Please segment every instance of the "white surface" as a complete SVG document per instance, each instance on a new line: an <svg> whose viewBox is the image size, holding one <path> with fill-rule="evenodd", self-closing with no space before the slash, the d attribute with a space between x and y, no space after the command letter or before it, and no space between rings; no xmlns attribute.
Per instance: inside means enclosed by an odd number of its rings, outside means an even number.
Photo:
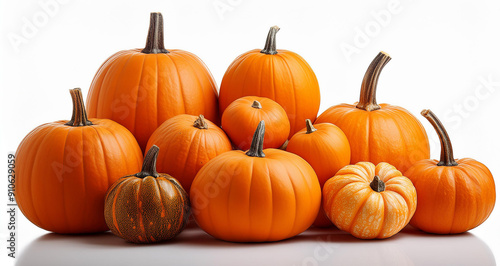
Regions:
<svg viewBox="0 0 500 266"><path fill-rule="evenodd" d="M424 108L431 108L446 125L453 142L456 157L472 157L488 166L498 182L500 174L500 130L498 104L500 97L500 34L500 1L413 1L405 0L323 1L203 0L189 1L62 1L47 14L42 4L52 0L14 1L1 0L0 5L1 52L0 57L0 118L1 124L0 165L6 174L7 152L14 151L23 137L36 126L46 122L70 118L71 104L68 88L81 87L86 95L94 74L104 59L119 50L144 46L150 11L161 11L165 19L165 48L179 48L195 53L208 65L219 85L227 67L236 56L248 50L262 47L269 27L273 25L281 26L277 43L278 48L295 51L307 60L317 75L322 92L321 112L333 104L357 102L362 77L368 65L378 51L383 50L393 57L382 73L377 94L379 102L403 106L416 115ZM500 212L497 206L486 223L466 234L455 236L440 236L405 233L384 241L359 241L333 230L328 241L329 231L312 231L294 239L273 244L239 245L217 241L194 230L184 232L176 242L145 246L131 246L110 235L83 236L77 237L49 235L19 215L18 262L54 265L58 263L72 265L94 259L95 264L128 264L135 261L163 264L175 264L170 258L183 259L185 264L205 263L220 264L251 264L316 265L308 259L315 256L316 249L323 246L332 252L323 260L314 260L319 264L367 263L367 257L374 257L376 264L408 265L417 264L493 264L500 259ZM368 35L352 56L346 57L341 49L347 45L356 46L355 39L360 30ZM439 156L438 138L430 125L418 116L426 128L431 140L433 159ZM5 245L7 215L4 210L0 214L1 242ZM6 204L6 175L0 183L0 203ZM40 20L30 34L23 34L22 28L33 19ZM2 265L11 265L15 261L7 258L4 246L0 255ZM14 36L23 37L25 42L16 47L8 40ZM228 8L224 13L217 13L215 6ZM382 21L376 20L383 14L391 14Z"/></svg>

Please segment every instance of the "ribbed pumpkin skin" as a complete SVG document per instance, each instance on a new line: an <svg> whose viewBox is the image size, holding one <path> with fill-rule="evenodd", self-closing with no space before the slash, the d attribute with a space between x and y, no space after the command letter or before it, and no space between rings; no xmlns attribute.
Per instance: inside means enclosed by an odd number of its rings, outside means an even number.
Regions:
<svg viewBox="0 0 500 266"><path fill-rule="evenodd" d="M124 177L115 183L110 189L106 196L105 211L106 222L110 229L114 234L131 242L138 243L148 243L157 242L173 238L181 232L187 223L190 212L189 205L189 199L186 193L173 177L161 173L159 177L148 176L144 178L139 178L134 176Z"/></svg>
<svg viewBox="0 0 500 266"><path fill-rule="evenodd" d="M309 163L316 172L321 188L328 179L332 177L343 167L349 164L350 160L350 146L347 138L340 128L330 123L323 123L314 125L316 131L307 134L307 128L296 133L290 140L287 146L287 151L298 155ZM321 206L318 216L313 225L319 227L327 227L332 225L331 221L327 218Z"/></svg>
<svg viewBox="0 0 500 266"><path fill-rule="evenodd" d="M249 149L252 141L253 133L260 121L264 120L266 125L268 125L268 130L266 130L263 145L264 149L269 148L280 148L288 138L290 130L290 124L285 110L277 103L269 98L252 96L247 96L238 99L231 103L222 115L221 123L224 130L238 149L245 150ZM252 107L253 101L258 101L263 108L259 109Z"/></svg>
<svg viewBox="0 0 500 266"><path fill-rule="evenodd" d="M205 165L197 175L192 185L190 195L194 216L199 226L205 231L216 238L228 241L241 242L254 242L277 241L292 237L306 230L313 222L318 212L321 199L321 190L313 169L299 156L278 149L265 149L265 158L251 157L240 151L230 151L218 156Z"/></svg>
<svg viewBox="0 0 500 266"><path fill-rule="evenodd" d="M16 200L23 214L34 224L46 230L58 233L66 233L70 234L99 232L108 230L104 218L104 201L107 189L118 179L131 172L136 172L141 169L142 153L137 142L129 131L119 124L107 119L90 119L93 125L76 127L64 125L67 121L59 121L42 125L36 128L25 137L19 146L16 153Z"/></svg>
<svg viewBox="0 0 500 266"><path fill-rule="evenodd" d="M169 50L169 53L149 54L141 53L141 49L132 49L118 52L106 60L93 79L87 99L87 110L89 117L108 118L120 123L132 132L142 149L146 147L147 141L156 128L166 120L179 114L203 115L209 120L219 124L217 86L210 72L204 63L194 54L181 50Z"/></svg>
<svg viewBox="0 0 500 266"><path fill-rule="evenodd" d="M487 219L493 210L496 198L495 185L492 175L488 168L483 164L473 159L467 158L456 160L458 166L437 166L438 160L423 160L418 162L408 170L405 174L413 183L418 193L418 208L410 223L413 226L427 232L441 234L448 234L461 233L477 227Z"/></svg>
<svg viewBox="0 0 500 266"><path fill-rule="evenodd" d="M421 123L410 113L405 109L400 107L387 104L380 104L381 109L373 111L366 111L362 109L358 109L355 105L345 104L340 104L329 108L317 118L316 123L331 123L339 127L346 135L349 141L351 149L351 164L363 161L367 161L377 164L382 162L386 162L394 166L399 170L404 172L416 162L430 157L430 149L427 135Z"/></svg>
<svg viewBox="0 0 500 266"><path fill-rule="evenodd" d="M219 105L221 114L235 100L244 96L256 96L269 98L277 102L284 108L289 118L291 130L290 129L289 138L293 136L293 134L302 129L305 119L315 120L320 106L320 95L319 84L313 71L307 62L299 55L290 51L278 49L275 55L262 54L258 48L245 53L236 58L228 68L223 78L220 90Z"/></svg>
<svg viewBox="0 0 500 266"><path fill-rule="evenodd" d="M381 163L376 166L368 162L361 162L354 165L350 165L343 168L332 178L328 180L323 188L323 200L325 212L330 219L338 228L347 232L358 238L365 239L381 239L390 237L397 233L407 225L415 212L417 205L417 194L412 182L391 165L386 163ZM376 192L369 186L374 176L378 176L385 184L385 191Z"/></svg>
<svg viewBox="0 0 500 266"><path fill-rule="evenodd" d="M210 121L205 120L208 125L208 129L200 129L193 126L193 122L198 118L195 116L183 114L169 119L162 124L152 135L147 144L147 151L153 145L157 145L160 149L157 160L156 167L160 173L166 173L176 178L181 184L188 194L189 193L192 182L198 172L206 163L220 154L232 150L232 146L230 141L222 129Z"/></svg>

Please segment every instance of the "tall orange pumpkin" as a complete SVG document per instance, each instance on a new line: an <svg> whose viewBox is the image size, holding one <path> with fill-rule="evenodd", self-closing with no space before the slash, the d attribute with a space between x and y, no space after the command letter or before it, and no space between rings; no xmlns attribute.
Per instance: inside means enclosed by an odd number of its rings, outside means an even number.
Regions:
<svg viewBox="0 0 500 266"><path fill-rule="evenodd" d="M224 153L211 160L199 171L191 187L190 196L193 214L199 226L209 234L222 240L240 242L253 242L276 241L292 237L306 230L313 222L318 212L321 199L321 191L315 172L309 164L297 155L278 149L269 149L263 150L264 122L261 121L255 133L250 150L245 152L237 150Z"/></svg>
<svg viewBox="0 0 500 266"><path fill-rule="evenodd" d="M377 164L381 162L387 162L403 172L416 162L430 157L430 150L427 135L423 126L411 113L402 107L386 104L377 104L375 95L379 76L383 68L391 59L387 53L380 52L369 66L363 79L359 101L356 105L344 104L332 106L319 116L315 123L323 123L328 122L337 125L346 135L349 140L351 151L351 164L363 161L367 161Z"/></svg>
<svg viewBox="0 0 500 266"><path fill-rule="evenodd" d="M153 131L167 119L179 114L203 115L208 119L219 125L218 103L216 83L207 67L196 55L182 50L172 49L168 50L164 49L163 30L163 19L161 13L151 13L150 27L145 48L120 51L108 58L100 68L92 81L87 101L88 113L90 117L108 118L120 123L132 132L144 151L148 140Z"/></svg>
<svg viewBox="0 0 500 266"><path fill-rule="evenodd" d="M244 96L257 96L269 98L279 103L285 110L288 116L291 128L289 138L295 133L303 128L303 122L307 119L314 121L316 118L320 103L320 92L318 82L312 69L306 61L299 55L291 51L276 49L276 34L280 29L276 26L272 26L268 34L264 49L255 49L247 52L237 57L228 68L221 83L219 103L221 115L234 100Z"/></svg>
<svg viewBox="0 0 500 266"><path fill-rule="evenodd" d="M418 194L418 204L417 210L410 224L417 228L430 233L447 234L461 233L477 227L487 219L493 210L496 199L495 184L492 174L485 165L471 158L454 159L452 145L445 128L433 112L429 110L423 110L422 114L434 127L441 141L441 155L440 160L422 160L413 165L405 174L414 184Z"/></svg>
<svg viewBox="0 0 500 266"><path fill-rule="evenodd" d="M107 190L117 179L126 174L140 170L142 159L142 153L133 135L125 128L117 123L107 119L87 119L80 89L72 89L71 93L74 105L73 115L70 121L66 120L44 124L36 128L24 138L17 150L15 172L16 200L23 214L34 224L46 230L58 233L90 233L108 230L104 218L104 200Z"/></svg>

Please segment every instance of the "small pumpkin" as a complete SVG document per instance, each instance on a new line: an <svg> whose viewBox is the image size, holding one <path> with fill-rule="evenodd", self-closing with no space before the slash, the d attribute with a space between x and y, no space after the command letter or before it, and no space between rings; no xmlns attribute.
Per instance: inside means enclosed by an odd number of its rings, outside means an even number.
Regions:
<svg viewBox="0 0 500 266"><path fill-rule="evenodd" d="M452 145L445 128L434 113L429 110L423 110L421 114L432 124L440 138L441 146L441 155L440 160L422 160L413 165L405 174L413 182L418 194L418 209L409 224L426 232L441 234L452 234L465 232L482 224L489 216L493 210L496 199L495 183L492 174L485 165L471 158L454 159Z"/></svg>
<svg viewBox="0 0 500 266"><path fill-rule="evenodd" d="M318 81L310 65L299 55L291 51L276 49L276 35L280 27L274 26L269 30L264 49L255 49L242 54L236 58L228 68L225 73L221 84L219 102L221 115L229 105L238 98L245 96L253 96L266 97L275 101L281 105L287 113L290 123L291 131L290 129L289 138L295 133L303 128L303 122L306 119L315 120L320 106L320 93Z"/></svg>
<svg viewBox="0 0 500 266"><path fill-rule="evenodd" d="M237 99L227 107L222 116L222 127L237 148L243 150L248 150L250 147L254 130L262 119L268 126L264 138L264 149L269 148L278 148L282 146L288 138L290 130L290 124L285 110L277 103L269 98L253 96L248 96Z"/></svg>
<svg viewBox="0 0 500 266"><path fill-rule="evenodd" d="M108 231L104 217L104 201L107 190L114 182L126 173L139 170L142 162L142 153L138 144L133 135L124 127L108 119L87 119L81 90L77 88L70 91L73 102L73 114L71 120L63 120L44 124L31 131L22 141L17 149L15 171L16 175L15 184L16 191L15 196L18 206L29 221L43 229L58 233L75 234Z"/></svg>
<svg viewBox="0 0 500 266"><path fill-rule="evenodd" d="M346 135L349 140L351 151L351 164L363 161L367 161L377 164L381 162L390 163L403 172L416 162L430 157L430 149L427 135L423 126L411 113L402 107L386 104L378 104L375 97L378 79L383 68L392 58L387 54L381 51L371 63L366 72L362 83L359 103L354 105L344 104L332 106L318 117L315 123L323 123L328 122L337 125Z"/></svg>
<svg viewBox="0 0 500 266"><path fill-rule="evenodd" d="M113 234L133 243L152 243L172 239L182 231L186 225L190 214L189 198L187 194L175 178L167 174L161 174L156 171L156 161L159 149L157 146L152 146L148 151L144 159L142 170L136 174L123 177L116 182L109 190L106 196L105 207L104 211L106 222Z"/></svg>
<svg viewBox="0 0 500 266"><path fill-rule="evenodd" d="M144 151L151 134L166 120L179 114L203 115L209 120L219 124L217 89L216 83L206 65L195 55L186 51L175 49L168 50L164 48L163 28L163 18L161 13L151 13L149 31L145 48L120 51L111 56L101 65L92 82L87 100L87 111L91 117L108 118L120 123L131 131Z"/></svg>
<svg viewBox="0 0 500 266"><path fill-rule="evenodd" d="M307 118L306 123L306 128L296 133L290 140L286 150L298 155L305 160L312 166L316 172L321 188L327 180L332 177L343 167L349 164L350 160L350 146L347 138L340 128L330 123L324 123L313 125L311 121ZM321 205L319 213L313 225L319 227L327 227L332 225L331 221L327 218Z"/></svg>
<svg viewBox="0 0 500 266"><path fill-rule="evenodd" d="M387 163L380 163L376 166L369 162L360 162L354 165L345 166L333 177L326 182L323 188L323 201L326 214L338 228L349 233L358 238L365 239L383 239L393 236L406 226L415 212L417 205L417 196L415 188L410 180L402 175L395 167Z"/></svg>
<svg viewBox="0 0 500 266"><path fill-rule="evenodd" d="M202 229L216 238L228 241L241 242L258 242L277 241L292 237L306 230L313 222L318 212L321 199L321 190L315 172L309 164L297 155L278 149L269 149L263 150L263 140L265 132L264 124L262 120L256 129L250 150L246 152L236 150L224 153L211 160L199 171L191 187L190 196L195 220Z"/></svg>
<svg viewBox="0 0 500 266"><path fill-rule="evenodd" d="M220 154L232 150L231 142L226 135L223 130L213 123L205 119L202 114L197 117L192 115L182 114L169 119L162 124L159 128L154 131L147 144L147 149L149 149L154 145L158 146L160 150L157 161L157 168L159 172L168 174L175 177L181 184L185 190L189 193L191 184L197 173L202 167L206 163Z"/></svg>

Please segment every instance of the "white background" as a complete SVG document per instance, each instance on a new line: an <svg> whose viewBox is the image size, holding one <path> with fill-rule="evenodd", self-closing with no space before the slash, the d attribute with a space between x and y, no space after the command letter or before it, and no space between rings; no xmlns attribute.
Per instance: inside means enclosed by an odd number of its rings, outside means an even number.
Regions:
<svg viewBox="0 0 500 266"><path fill-rule="evenodd" d="M378 51L383 50L393 57L382 73L377 94L379 103L389 103L405 107L422 121L431 139L432 158L439 158L438 139L432 128L418 113L425 108L433 109L447 127L457 158L470 157L482 162L489 167L499 185L500 167L499 113L500 87L500 1L411 1L407 0L325 1L203 0L191 1L79 1L73 0L9 1L1 0L0 5L1 50L0 61L0 119L1 123L0 162L3 175L0 188L0 201L5 207L7 185L6 176L7 154L16 150L18 144L29 131L42 123L71 118L71 102L68 89L81 86L85 96L95 72L106 58L119 50L143 47L146 38L150 11L161 11L165 19L165 48L179 48L195 53L207 64L219 85L227 67L236 56L250 49L262 48L270 25L279 25L277 48L291 50L303 56L313 68L319 81L322 96L320 112L335 104L356 102L364 71ZM145 258L162 259L164 263L180 264L175 261L182 258L186 264L203 263L226 264L248 263L298 265L362 263L410 265L471 263L490 264L500 260L500 211L498 205L486 223L468 233L456 236L432 236L407 230L396 237L383 241L358 241L337 231L332 231L335 240L327 239L330 231L314 230L292 240L266 245L236 245L214 240L195 229L187 230L175 243L150 246L131 246L110 235L61 237L37 228L18 213L18 251L24 266L30 263L67 264L105 262L109 265L119 261L148 263ZM15 263L6 254L7 212L1 211L0 216L2 266ZM341 49L348 46L356 52L348 55ZM56 4L46 11L44 3ZM32 23L31 31L22 30ZM319 254L321 247L328 252Z"/></svg>

